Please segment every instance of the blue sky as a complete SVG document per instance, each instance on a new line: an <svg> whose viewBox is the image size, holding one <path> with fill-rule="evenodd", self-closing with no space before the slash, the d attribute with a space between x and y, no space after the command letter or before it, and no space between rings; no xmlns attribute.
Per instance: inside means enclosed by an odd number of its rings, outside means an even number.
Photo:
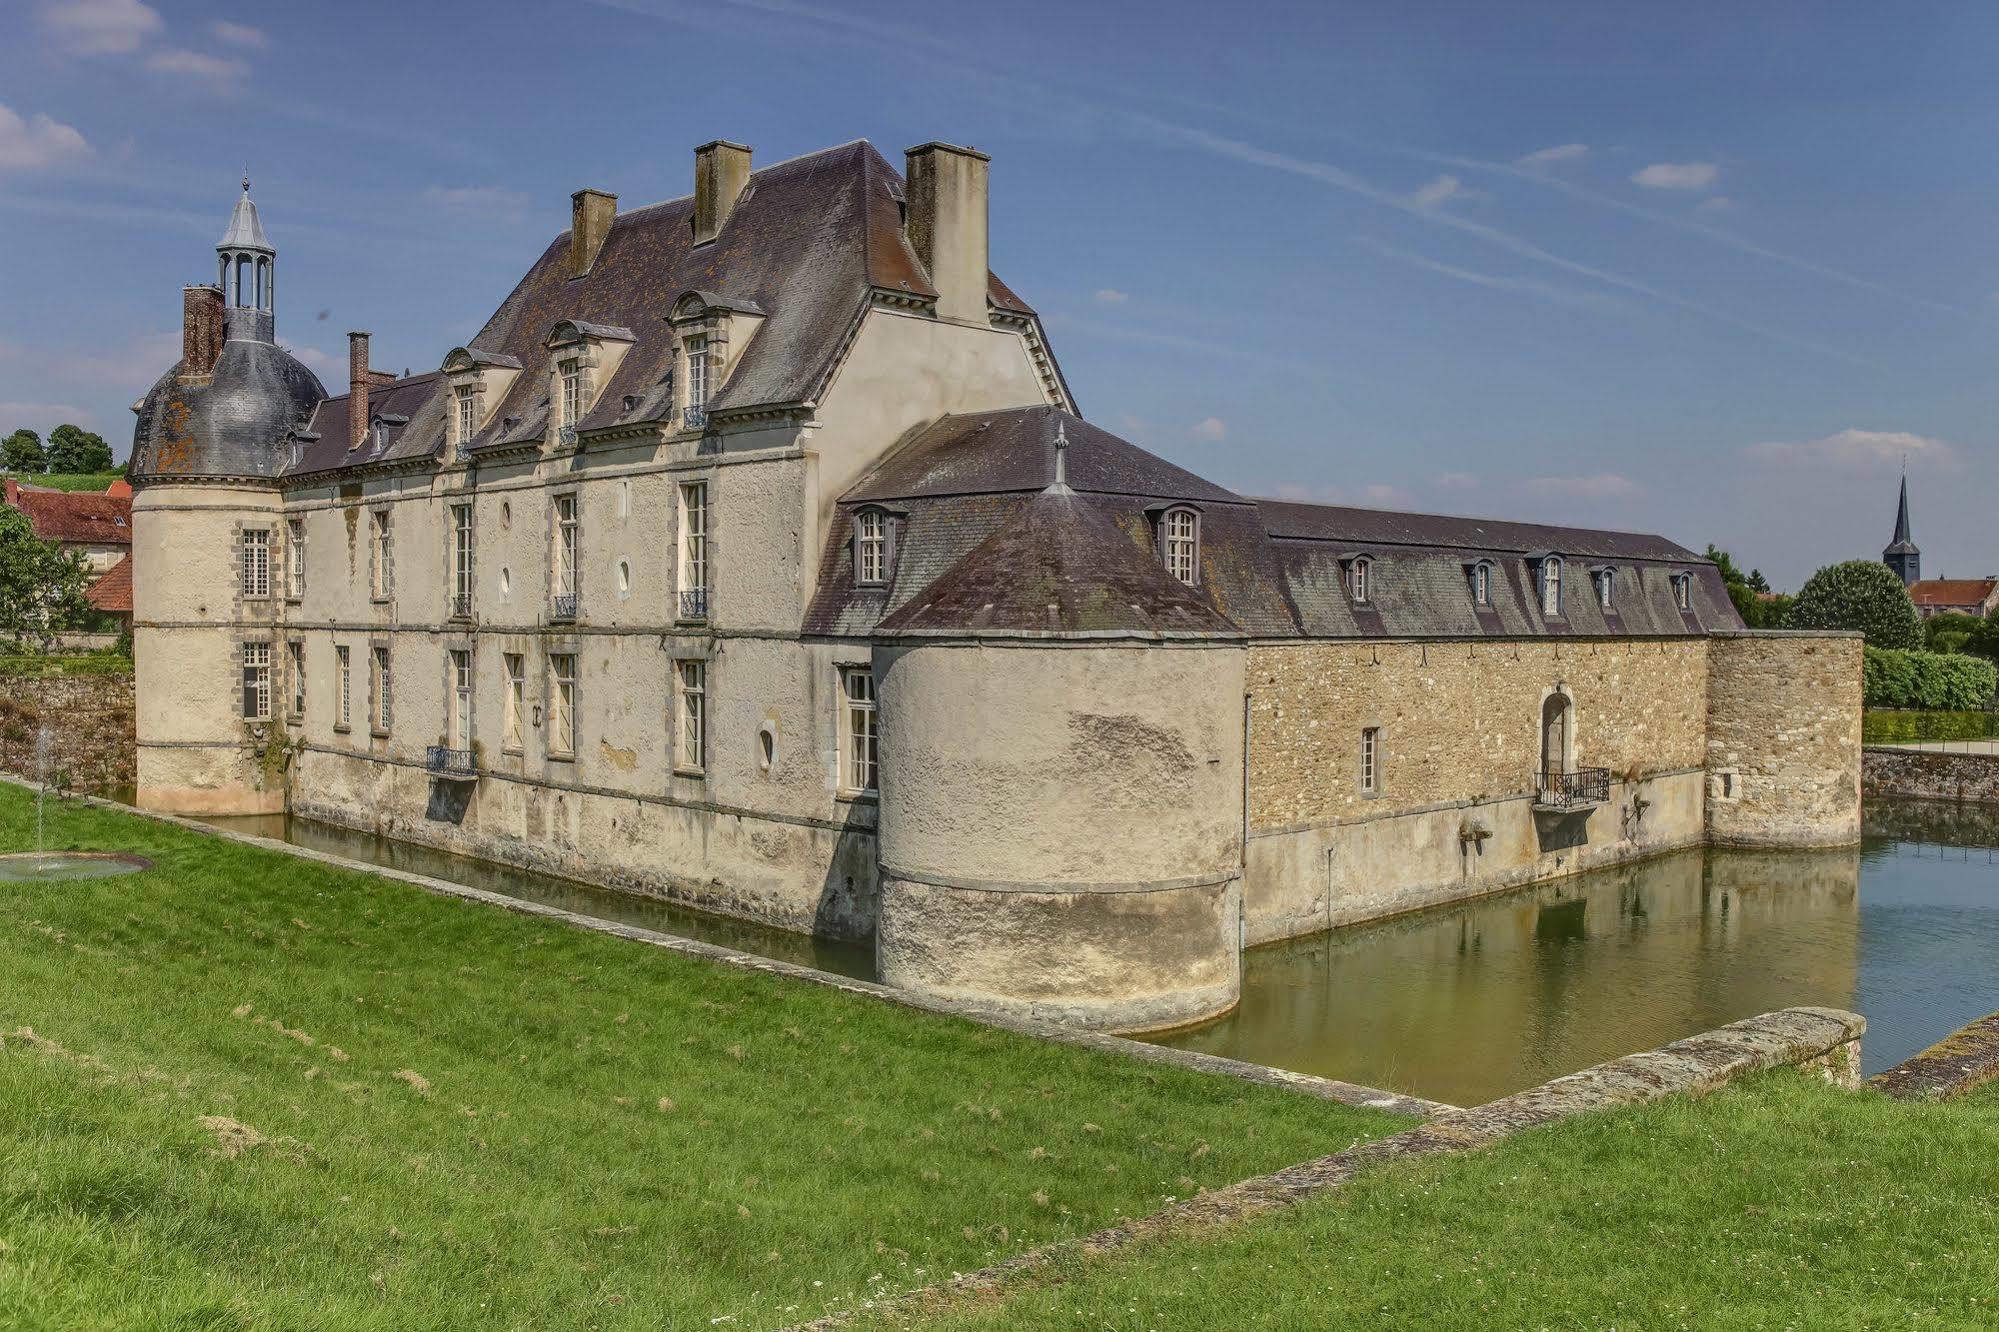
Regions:
<svg viewBox="0 0 1999 1332"><path fill-rule="evenodd" d="M692 145L720 135L753 144L763 162L866 136L887 154L938 137L992 153L993 266L1041 312L1085 415L1217 481L1251 493L1658 530L1696 547L1714 539L1788 586L1825 561L1876 556L1890 534L1896 472L1907 455L1926 573L1999 573L1991 444L1999 357L1999 95L1991 75L1999 6L1450 3L1297 5L860 3L856 0L631 0L413 5L0 0L0 430L78 419L128 449L131 404L177 355L179 286L204 279L245 165L279 252L278 334L335 386L349 327L373 329L376 365L428 369L483 322L589 185L642 204L689 191Z"/></svg>

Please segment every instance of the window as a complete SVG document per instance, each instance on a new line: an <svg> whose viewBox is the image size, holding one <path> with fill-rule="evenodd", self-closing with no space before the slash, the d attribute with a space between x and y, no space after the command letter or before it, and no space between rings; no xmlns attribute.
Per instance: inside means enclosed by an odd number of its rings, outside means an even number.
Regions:
<svg viewBox="0 0 1999 1332"><path fill-rule="evenodd" d="M1480 561L1472 565L1468 572L1470 591L1476 606L1483 608L1492 606L1492 586L1491 582L1493 567L1489 562Z"/></svg>
<svg viewBox="0 0 1999 1332"><path fill-rule="evenodd" d="M393 715L391 693L390 649L386 646L375 646L372 650L374 700L373 729L385 735L390 729Z"/></svg>
<svg viewBox="0 0 1999 1332"><path fill-rule="evenodd" d="M351 670L350 651L347 646L335 646L337 693L336 730L348 730L351 725Z"/></svg>
<svg viewBox="0 0 1999 1332"><path fill-rule="evenodd" d="M462 447L470 444L476 432L477 416L477 393L472 386L458 388L455 395L456 413L457 442Z"/></svg>
<svg viewBox="0 0 1999 1332"><path fill-rule="evenodd" d="M855 520L855 581L864 584L881 584L887 580L887 517L881 510L865 509L857 514Z"/></svg>
<svg viewBox="0 0 1999 1332"><path fill-rule="evenodd" d="M699 427L705 423L705 406L709 391L709 351L707 338L703 335L686 339L687 366L684 423L689 428Z"/></svg>
<svg viewBox="0 0 1999 1332"><path fill-rule="evenodd" d="M371 581L372 595L375 600L388 600L393 593L394 579L393 549L390 511L385 508L371 511Z"/></svg>
<svg viewBox="0 0 1999 1332"><path fill-rule="evenodd" d="M242 715L245 720L256 721L268 720L270 716L270 645L266 643L245 643L242 650Z"/></svg>
<svg viewBox="0 0 1999 1332"><path fill-rule="evenodd" d="M850 794L873 793L877 783L877 711L872 670L867 667L847 667L842 674L842 752L840 783L842 790Z"/></svg>
<svg viewBox="0 0 1999 1332"><path fill-rule="evenodd" d="M579 423L583 410L582 369L580 358L571 358L561 361L558 367L560 382L560 418L557 423L559 427L573 430Z"/></svg>
<svg viewBox="0 0 1999 1332"><path fill-rule="evenodd" d="M707 559L708 509L707 486L705 482L693 482L680 485L680 523L682 536L680 555L680 618L685 619L704 619L708 612L708 578Z"/></svg>
<svg viewBox="0 0 1999 1332"><path fill-rule="evenodd" d="M1539 576L1542 609L1545 616L1560 616L1562 612L1562 562L1559 557L1549 556L1541 561Z"/></svg>
<svg viewBox="0 0 1999 1332"><path fill-rule="evenodd" d="M242 595L247 599L267 598L270 593L270 531L266 529L247 529L242 532Z"/></svg>
<svg viewBox="0 0 1999 1332"><path fill-rule="evenodd" d="M1163 517L1161 531L1161 552L1164 565L1171 576L1187 585L1195 585L1198 577L1198 516L1192 509L1176 508L1167 511Z"/></svg>
<svg viewBox="0 0 1999 1332"><path fill-rule="evenodd" d="M576 612L578 547L580 531L577 495L567 494L554 497L555 535L551 584L555 615L572 618Z"/></svg>
<svg viewBox="0 0 1999 1332"><path fill-rule="evenodd" d="M291 689L289 715L294 718L301 718L305 712L306 688L304 643L295 640L288 643L288 665Z"/></svg>
<svg viewBox="0 0 1999 1332"><path fill-rule="evenodd" d="M1380 789L1380 727L1367 727L1361 731L1361 751L1360 782L1363 794L1377 794Z"/></svg>
<svg viewBox="0 0 1999 1332"><path fill-rule="evenodd" d="M705 765L705 662L697 660L684 660L677 663L679 708L679 767L684 770L700 771Z"/></svg>
<svg viewBox="0 0 1999 1332"><path fill-rule="evenodd" d="M1671 578L1674 600L1678 610L1692 611L1692 598L1691 594L1692 576L1685 573L1675 573Z"/></svg>
<svg viewBox="0 0 1999 1332"><path fill-rule="evenodd" d="M471 651L466 649L453 649L448 654L450 674L451 708L447 721L446 747L452 749L469 749L472 729L473 668Z"/></svg>
<svg viewBox="0 0 1999 1332"><path fill-rule="evenodd" d="M453 615L469 617L472 611L474 578L473 549L473 508L470 503L452 505L453 541L452 545Z"/></svg>
<svg viewBox="0 0 1999 1332"><path fill-rule="evenodd" d="M1367 604L1371 598L1371 572L1372 560L1364 556L1358 556L1349 562L1347 573L1348 590L1352 601L1358 604Z"/></svg>
<svg viewBox="0 0 1999 1332"><path fill-rule="evenodd" d="M551 755L572 756L576 747L576 714L577 698L576 655L567 653L554 653L549 656L550 672L550 727L548 743Z"/></svg>
<svg viewBox="0 0 1999 1332"><path fill-rule="evenodd" d="M1614 608L1614 574L1611 568L1602 568L1593 571L1592 576L1599 606L1606 610Z"/></svg>
<svg viewBox="0 0 1999 1332"><path fill-rule="evenodd" d="M303 519L290 519L287 524L286 571L286 589L288 598L295 601L302 598L305 584L305 529Z"/></svg>
<svg viewBox="0 0 1999 1332"><path fill-rule="evenodd" d="M525 693L525 666L523 654L504 654L506 685L503 720L504 726L504 748L519 752L523 747L523 733L526 698Z"/></svg>

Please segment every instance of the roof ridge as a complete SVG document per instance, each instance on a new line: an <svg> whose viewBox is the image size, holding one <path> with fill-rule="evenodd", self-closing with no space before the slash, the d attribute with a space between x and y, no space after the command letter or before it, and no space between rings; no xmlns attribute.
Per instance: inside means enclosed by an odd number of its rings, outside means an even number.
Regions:
<svg viewBox="0 0 1999 1332"><path fill-rule="evenodd" d="M758 175L814 157L827 155L870 142L864 136L825 148L803 153L753 168L749 174L752 179ZM638 214L693 200L694 194L690 192L622 210L614 215L613 224ZM571 229L565 228L559 235L567 235Z"/></svg>
<svg viewBox="0 0 1999 1332"><path fill-rule="evenodd" d="M1248 502L1258 505L1275 504L1329 511L1375 514L1393 517L1430 518L1471 523L1493 524L1550 531L1643 538L1679 545L1662 534L1618 528L1598 528L1474 514L1448 513L1381 506L1352 505L1264 496L1247 496ZM1435 543L1385 543L1425 545Z"/></svg>

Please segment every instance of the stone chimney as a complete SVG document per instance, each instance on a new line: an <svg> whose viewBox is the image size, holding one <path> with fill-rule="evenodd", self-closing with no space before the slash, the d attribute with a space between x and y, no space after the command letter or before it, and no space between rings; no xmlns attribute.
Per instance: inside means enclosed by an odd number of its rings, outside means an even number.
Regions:
<svg viewBox="0 0 1999 1332"><path fill-rule="evenodd" d="M370 334L365 331L353 331L348 334L349 342L350 386L348 413L349 439L347 443L350 450L360 447L367 437L370 419L370 392L373 379L369 369L369 350Z"/></svg>
<svg viewBox="0 0 1999 1332"><path fill-rule="evenodd" d="M224 339L224 300L222 291L213 285L196 285L183 288L183 345L180 374L183 380L211 375Z"/></svg>
<svg viewBox="0 0 1999 1332"><path fill-rule="evenodd" d="M570 277L581 277L590 271L604 243L616 213L617 195L593 189L583 189L572 194L572 225L570 233Z"/></svg>
<svg viewBox="0 0 1999 1332"><path fill-rule="evenodd" d="M938 293L937 312L940 317L983 325L988 322L989 223L988 218L988 156L971 149L934 141L906 150L906 229L909 240Z"/></svg>
<svg viewBox="0 0 1999 1332"><path fill-rule="evenodd" d="M747 184L751 168L752 149L748 146L723 140L715 140L696 148L695 195L693 243L699 245L712 241L718 236Z"/></svg>
<svg viewBox="0 0 1999 1332"><path fill-rule="evenodd" d="M9 507L18 507L19 493L19 482L12 476L6 476L0 486L4 492L4 504Z"/></svg>

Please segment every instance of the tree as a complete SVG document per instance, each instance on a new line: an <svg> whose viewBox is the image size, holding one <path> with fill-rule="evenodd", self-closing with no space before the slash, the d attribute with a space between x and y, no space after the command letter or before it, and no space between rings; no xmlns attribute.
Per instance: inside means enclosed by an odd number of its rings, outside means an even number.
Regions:
<svg viewBox="0 0 1999 1332"><path fill-rule="evenodd" d="M38 541L26 516L16 509L0 506L0 635L14 642L32 637L45 650L57 634L83 625L90 609L84 595L90 577L83 557L63 551L59 543Z"/></svg>
<svg viewBox="0 0 1999 1332"><path fill-rule="evenodd" d="M1751 628L1774 627L1782 623L1783 612L1790 599L1766 600L1764 594L1770 593L1770 585L1758 569L1744 575L1734 563L1729 553L1710 543L1705 556L1716 565L1731 600L1746 625Z"/></svg>
<svg viewBox="0 0 1999 1332"><path fill-rule="evenodd" d="M1978 617L1954 612L1941 612L1922 621L1927 650L1940 653L1964 651L1971 636L1984 623Z"/></svg>
<svg viewBox="0 0 1999 1332"><path fill-rule="evenodd" d="M102 437L65 422L52 431L47 452L48 472L66 474L93 474L107 472L112 468L112 455L110 447Z"/></svg>
<svg viewBox="0 0 1999 1332"><path fill-rule="evenodd" d="M8 471L35 473L46 471L46 460L41 439L35 431L19 428L0 442L0 460Z"/></svg>
<svg viewBox="0 0 1999 1332"><path fill-rule="evenodd" d="M1805 584L1790 607L1786 621L1788 627L1807 629L1842 629L1862 632L1870 646L1901 649L1920 648L1924 640L1920 619L1899 577L1884 564L1875 561L1855 560L1820 568Z"/></svg>

